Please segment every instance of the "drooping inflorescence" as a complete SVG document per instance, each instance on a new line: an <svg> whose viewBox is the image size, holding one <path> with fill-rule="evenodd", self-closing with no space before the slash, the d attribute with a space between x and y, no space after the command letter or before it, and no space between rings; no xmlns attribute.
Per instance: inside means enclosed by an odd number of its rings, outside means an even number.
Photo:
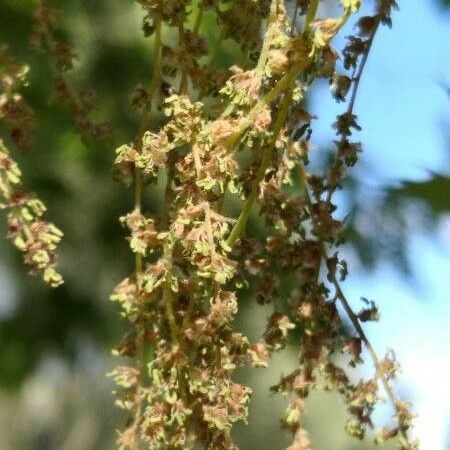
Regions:
<svg viewBox="0 0 450 450"><path fill-rule="evenodd" d="M8 228L7 236L23 254L25 263L30 269L31 273L42 273L44 281L54 288L63 283L62 276L56 271L56 250L63 234L56 226L42 219L47 207L34 194L23 191L21 170L9 152L4 141L0 139L0 209L8 210L7 217ZM21 93L21 89L26 85L28 69L26 65L19 64L10 56L6 47L0 47L0 119L6 126L9 132L9 138L19 151L27 151L31 149L33 133L36 127L35 114Z"/></svg>
<svg viewBox="0 0 450 450"><path fill-rule="evenodd" d="M397 399L390 384L398 366L392 353L380 361L363 332L361 322L377 318L377 308L372 304L357 314L352 311L340 285L348 270L339 253L344 223L334 218L333 194L345 177L345 170L356 163L362 144L350 140L355 130L360 130L354 110L356 93L378 25L389 24L394 1L377 0L374 15L358 18L356 36L350 36L341 57L348 74L338 72L339 53L330 46L333 39L360 8L360 0L341 0L341 17L317 19L318 1L285 2L280 0L228 2L198 1L139 1L145 11L143 31L154 38L154 69L149 88L139 86L133 101L142 109L142 124L134 142L118 147L115 168L116 178L135 187L135 209L120 220L130 231L130 246L136 257L136 271L118 285L111 299L118 302L134 328L116 349L117 354L134 358L136 364L117 368L111 375L122 389L117 402L133 417L119 439L120 448L182 448L235 449L231 430L236 421L246 421L250 389L235 382L232 374L238 366L267 367L271 353L284 348L294 327L300 333L299 366L272 388L289 398L283 426L295 436L290 450L313 448L301 421L304 400L312 389L323 386L341 393L348 407L349 419L345 429L359 439L373 426L371 415L380 398L379 384L383 385L394 408L397 424L378 433L378 442L397 436L402 450L417 448L408 436L412 416L406 404ZM344 102L349 95L347 111L338 117L334 126L337 136L335 157L323 174L308 172L312 117L301 102L316 79L329 79L334 99ZM250 285L260 303L272 303L274 309L261 340L253 343L233 327L242 287ZM162 215L154 218L142 210L143 182L152 179L165 183L165 209ZM352 367L360 362L364 344L375 362L374 378L352 383L342 362L342 353ZM241 49L243 62L222 70L216 58L225 39L235 40ZM264 222L264 237L247 235L247 221L256 207ZM218 31L215 42L202 36L202 19L215 16ZM162 109L166 118L164 125L156 129L151 120L154 106ZM336 304L340 303L354 327L354 334L347 332ZM231 198L242 200L240 215L231 215L226 205ZM179 35L175 44L164 41L165 31Z"/></svg>
<svg viewBox="0 0 450 450"><path fill-rule="evenodd" d="M56 270L56 248L63 235L61 231L51 223L44 221L42 217L46 209L43 203L32 194L21 191L21 172L17 164L11 157L4 143L0 139L0 193L2 198L1 209L8 209L8 230L7 237L12 240L16 248L24 254L24 262L29 266L32 273L42 272L43 280L53 287L59 286L63 281L62 277Z"/></svg>
<svg viewBox="0 0 450 450"><path fill-rule="evenodd" d="M237 450L232 433L234 423L245 422L252 389L237 382L233 374L238 367L266 368L272 355L294 342L298 349L298 368L283 377L271 390L286 397L287 409L281 425L293 435L290 450L309 450L314 447L303 424L304 402L312 390L322 388L340 393L348 409L347 433L362 439L373 426L372 413L385 394L394 409L395 421L377 434L377 443L396 437L402 450L418 449L408 434L413 417L408 404L398 398L391 385L398 368L393 352L379 359L365 334L361 324L379 317L377 306L369 301L359 313L353 311L340 285L347 275L347 264L340 254L345 224L335 217L334 193L343 186L347 170L356 164L363 145L353 137L360 128L355 111L356 96L372 44L380 25L391 25L391 11L397 7L395 0L375 0L373 15L360 17L361 0L335 0L340 12L336 17L319 17L319 0L137 0L144 10L143 33L153 41L153 65L148 84L136 86L131 102L142 118L134 139L115 149L114 178L128 186L134 185L134 207L119 220L128 231L129 246L135 261L135 270L117 285L110 299L119 305L131 328L113 352L129 361L109 373L118 386L117 403L130 416L118 439L119 449L188 449ZM33 271L42 271L47 282L55 286L63 281L55 269L55 250L62 232L40 219L45 207L34 197L16 191L21 182L19 169L1 141L0 146L0 192L9 210L9 234ZM48 51L54 63L57 98L64 101L74 113L76 129L85 137L97 137L106 131L106 125L94 123L89 117L92 97L76 93L66 76L76 56L72 48L55 37L56 15L40 1L36 9L33 45ZM310 169L313 116L306 108L305 99L311 86L319 79L328 80L333 99L348 105L332 126L336 137L334 154L322 173ZM0 114L18 147L28 148L35 117L16 88L25 79L26 69L10 63L8 71L1 71ZM244 287L251 291L258 303L274 306L261 337L254 343L234 327ZM147 185L150 180L163 186L164 210L158 215L152 215L142 207ZM354 382L349 370L362 362L365 347L376 369L372 378ZM332 47L333 39L351 22L357 23L342 52ZM224 68L220 56L224 42L233 42L236 60ZM260 215L261 231L253 234L248 222L255 210ZM208 36L206 22L215 24L216 34ZM156 109L162 112L164 119L155 121Z"/></svg>

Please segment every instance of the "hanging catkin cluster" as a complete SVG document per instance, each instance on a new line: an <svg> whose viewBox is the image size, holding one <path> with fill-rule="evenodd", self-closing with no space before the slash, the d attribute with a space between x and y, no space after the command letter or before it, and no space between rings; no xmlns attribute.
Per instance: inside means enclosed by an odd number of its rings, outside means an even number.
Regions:
<svg viewBox="0 0 450 450"><path fill-rule="evenodd" d="M119 387L117 402L130 416L118 440L120 449L187 449L237 450L232 437L233 424L246 421L251 390L233 380L237 366L267 367L272 353L285 349L294 328L298 337L298 368L282 378L273 390L287 399L287 409L281 424L294 438L289 450L309 450L313 448L303 424L304 400L313 389L324 388L341 393L348 410L347 432L361 440L372 426L372 412L385 395L392 404L396 422L377 433L377 443L396 437L401 450L415 450L418 445L407 436L413 418L408 404L399 400L390 386L398 368L393 353L378 359L360 324L378 318L378 309L371 301L359 312L352 311L340 285L347 275L347 267L338 250L343 241L343 223L335 218L334 192L341 187L348 168L356 163L362 147L353 134L360 129L354 109L357 90L379 25L391 25L391 11L397 6L394 0L375 0L373 16L359 16L362 0L334 0L341 13L337 17L319 18L319 0L137 0L144 10L143 33L153 41L154 54L149 86L136 86L131 105L143 115L134 140L115 149L114 179L134 188L134 208L119 220L129 232L129 243L135 259L135 270L116 287L111 298L119 305L131 328L114 352L130 361L110 374ZM53 286L61 282L54 268L54 249L61 236L56 228L38 221L42 208L34 208L27 197L18 202L10 187L20 181L17 168L2 144L0 148L0 187L19 229L15 242L34 270L42 270ZM75 55L69 46L53 38L54 12L40 4L37 9L33 44L50 52L55 63L57 95L73 110L78 131L91 137L103 134L107 127L89 120L89 102L72 89L66 76ZM334 156L322 174L309 170L313 115L306 110L303 101L308 90L319 79L328 80L334 99L348 106L334 123L332 133L336 135ZM274 310L259 341L253 342L235 329L234 323L243 287L250 288L259 304L272 304ZM0 112L16 141L26 147L30 138L14 129L31 129L20 124L33 119L22 99L7 92L1 96ZM142 206L147 183L151 181L164 185L164 212L152 217ZM373 378L354 383L347 369L361 363L364 346L376 366ZM233 66L222 68L219 57L225 41L234 41L240 52ZM349 37L341 53L331 43L349 21L355 24L355 34ZM253 210L262 217L263 232L252 236L246 225ZM205 22L215 21L215 35L207 38ZM19 109L13 121L5 102ZM165 122L155 121L156 108L164 112ZM229 207L230 199L240 205L240 213ZM23 201L32 217L23 217ZM343 324L347 318L353 326L352 332ZM37 241L38 255L29 249Z"/></svg>
<svg viewBox="0 0 450 450"><path fill-rule="evenodd" d="M231 434L233 423L246 420L250 389L233 381L233 371L239 366L267 367L271 353L285 347L290 330L297 328L301 335L298 368L272 389L287 396L288 408L282 424L295 438L290 450L304 450L313 448L302 425L303 402L311 390L321 385L341 393L348 407L349 417L346 428L350 434L361 439L372 425L371 414L380 397L378 390L380 380L395 408L396 424L379 432L378 441L398 436L402 450L417 448L407 439L412 417L407 405L396 398L389 384L398 367L392 355L378 360L359 323L379 317L376 307L370 304L357 315L351 309L339 285L348 271L337 249L342 240L342 223L334 218L333 194L345 176L346 168L355 164L362 146L351 137L359 127L353 110L358 84L375 34L380 24L389 24L394 1L377 1L374 15L358 18L356 35L350 36L341 56L330 42L360 7L360 0L343 0L341 17L316 19L318 1L302 1L292 6L280 0L227 2L201 1L193 7L190 1L175 0L165 1L140 1L145 11L144 32L155 39L153 78L147 90L139 86L134 101L143 111L142 126L134 142L118 147L115 167L116 177L129 185L135 179L135 209L120 220L130 230L129 244L136 257L136 271L118 285L111 299L118 302L134 328L117 349L119 355L133 357L137 364L118 368L111 374L122 389L119 404L130 411L133 420L118 440L122 449L138 449L141 442L151 449L182 448L235 449ZM318 77L328 79L335 99L342 102L350 95L347 111L338 117L334 126L337 137L335 158L323 175L308 172L312 116L301 104L307 90ZM251 342L233 327L242 286L252 286L260 303L273 303L274 311L259 342ZM153 217L140 210L144 184L152 178L165 183L165 211L161 217ZM373 379L352 383L341 366L336 363L344 352L353 366L360 363L364 343L375 360L376 372ZM245 63L222 71L216 63L217 54L224 39L232 39L239 43ZM265 222L264 239L246 234L248 217L255 206ZM217 23L217 43L201 34L203 17L213 15ZM239 216L227 215L225 198L239 197L243 204ZM341 303L355 328L353 337L345 331L336 304ZM151 121L153 107L162 107L167 122L156 130ZM164 42L165 31L179 34L177 45ZM295 196L289 187L300 184L302 194ZM337 72L337 60L342 59L346 73ZM294 13L287 13L287 6L294 7Z"/></svg>
<svg viewBox="0 0 450 450"><path fill-rule="evenodd" d="M12 157L3 140L0 138L0 209L7 209L7 236L23 254L25 263L29 266L31 273L42 273L44 281L53 287L59 286L63 281L62 277L56 270L56 248L62 237L62 232L51 223L44 221L42 217L47 209L40 199L33 194L22 190L22 174L19 167ZM9 132L9 138L20 151L30 150L32 137L36 122L34 113L20 92L27 82L28 66L17 64L9 54L7 48L3 46L0 49L0 117Z"/></svg>

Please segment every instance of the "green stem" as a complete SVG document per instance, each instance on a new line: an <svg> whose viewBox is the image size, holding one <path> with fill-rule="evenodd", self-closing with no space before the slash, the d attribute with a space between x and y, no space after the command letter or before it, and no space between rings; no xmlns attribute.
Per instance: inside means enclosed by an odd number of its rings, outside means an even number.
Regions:
<svg viewBox="0 0 450 450"><path fill-rule="evenodd" d="M186 93L188 88L188 76L184 65L182 63L181 65L181 76L179 90L179 94L181 95ZM183 24L179 24L179 45L182 51L183 51L184 43L184 28Z"/></svg>
<svg viewBox="0 0 450 450"><path fill-rule="evenodd" d="M255 70L258 77L262 77L263 76L268 57L269 52L272 42L272 26L276 23L277 19L277 13L279 0L272 0L268 22L262 48L257 65Z"/></svg>
<svg viewBox="0 0 450 450"><path fill-rule="evenodd" d="M203 2L199 2L199 3L197 6L197 15L194 23L193 32L196 34L198 34L203 18Z"/></svg>
<svg viewBox="0 0 450 450"><path fill-rule="evenodd" d="M154 54L154 63L153 72L148 91L148 103L143 115L139 129L139 130L135 139L135 144L139 152L142 147L142 138L146 130L152 109L153 99L159 86L161 79L161 60L162 38L162 21L160 16L158 13L155 17L155 31Z"/></svg>
<svg viewBox="0 0 450 450"><path fill-rule="evenodd" d="M307 14L305 20L303 32L304 35L308 34L310 25L315 18L317 13L319 2L319 0L312 0L308 9Z"/></svg>
<svg viewBox="0 0 450 450"><path fill-rule="evenodd" d="M248 197L245 203L242 211L236 223L227 239L226 244L231 249L244 232L253 206L257 198L259 189L259 185L263 179L266 171L270 164L276 141L284 125L290 107L292 102L291 90L285 96L275 124L271 141L265 148L260 166L256 174L250 195Z"/></svg>
<svg viewBox="0 0 450 450"><path fill-rule="evenodd" d="M176 321L174 309L174 299L170 281L165 280L163 287L163 301L165 305L167 318L169 325L171 337L174 344L178 343L178 327ZM172 250L166 243L164 250L164 255L166 262L166 269L170 277L170 273L172 269Z"/></svg>
<svg viewBox="0 0 450 450"><path fill-rule="evenodd" d="M145 132L152 109L152 100L158 86L161 74L161 47L162 23L159 14L155 19L155 42L154 46L155 60L152 78L150 83L148 104L143 114L138 132L134 141L137 151L141 151L142 147L142 138ZM137 388L134 424L134 430L138 433L137 450L140 448L140 438L138 430L141 420L143 404L142 406L141 392L144 378L145 360L145 324L137 323L136 354L136 362L139 373L140 382ZM139 253L135 253L135 271L137 294L137 298L140 303L140 307L142 310L142 302L140 302L142 288L143 256ZM134 207L136 212L141 213L142 207L142 175L141 170L136 168L135 173L135 192Z"/></svg>
<svg viewBox="0 0 450 450"><path fill-rule="evenodd" d="M223 28L216 43L212 50L210 58L207 64L207 67L212 67L214 64L218 56L220 51L221 45L225 37L225 34Z"/></svg>
<svg viewBox="0 0 450 450"><path fill-rule="evenodd" d="M142 140L150 115L152 108L152 100L158 86L161 74L161 45L162 25L160 17L156 16L155 23L156 28L155 33L155 42L154 46L155 60L152 77L149 90L149 96L148 105L143 115L141 122L135 141L135 146L139 152L142 148ZM140 170L136 168L135 173L135 211L141 214L142 204L142 174ZM135 267L136 279L138 287L138 295L140 291L141 275L143 268L143 259L141 254L136 253L135 258Z"/></svg>
<svg viewBox="0 0 450 450"><path fill-rule="evenodd" d="M142 174L140 169L136 168L135 173L135 206L134 206L136 213L140 214L142 207L141 208L142 202ZM138 288L139 293L141 289L141 275L143 268L143 259L142 254L136 252L135 257L135 268L136 280Z"/></svg>

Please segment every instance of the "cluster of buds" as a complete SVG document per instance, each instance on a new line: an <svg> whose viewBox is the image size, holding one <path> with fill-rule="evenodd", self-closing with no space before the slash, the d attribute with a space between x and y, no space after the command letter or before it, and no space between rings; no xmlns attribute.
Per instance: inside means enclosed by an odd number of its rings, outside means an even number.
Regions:
<svg viewBox="0 0 450 450"><path fill-rule="evenodd" d="M26 151L30 150L32 137L36 127L35 115L20 91L20 90L27 85L27 77L29 66L18 64L10 56L6 46L0 44L0 118L5 124L9 132L9 136L19 150Z"/></svg>
<svg viewBox="0 0 450 450"><path fill-rule="evenodd" d="M346 170L356 164L362 145L350 138L360 127L354 111L356 95L374 37L380 25L391 25L391 10L397 6L394 0L375 0L375 15L358 18L356 36L350 36L341 56L331 45L334 38L359 11L362 0L340 0L341 16L317 19L319 0L297 0L292 10L284 0L243 0L236 2L213 0L136 0L144 9L143 32L154 39L153 75L149 87L137 86L131 103L143 116L135 140L116 149L114 177L128 186L135 184L134 209L119 220L129 231L129 247L135 259L135 271L118 284L110 298L120 305L122 315L132 327L113 352L133 361L110 372L118 387L117 404L131 416L118 440L120 449L183 449L238 450L231 433L235 422L246 422L251 389L235 381L234 372L240 366L267 368L273 353L281 351L297 337L299 348L298 367L271 388L287 397L287 409L281 425L294 436L289 450L312 450L313 444L302 424L305 399L313 389L322 388L340 393L348 409L347 433L361 440L373 426L372 415L382 396L378 389L381 385L393 407L396 423L383 429L376 438L379 443L396 437L402 450L416 450L417 444L408 437L413 417L408 403L399 400L391 387L399 368L392 353L379 360L362 328L362 323L380 317L375 303L368 301L360 313L354 313L340 286L349 269L339 254L344 224L334 217L333 194L341 186ZM20 191L22 173L0 140L0 181L1 207L8 209L8 236L22 253L32 272L39 272L52 287L63 283L56 269L56 248L63 234L52 224L41 220L46 209L38 198ZM78 131L85 137L104 135L107 125L94 123L88 116L96 101L91 90L79 95L68 82L67 73L74 67L75 53L69 45L55 38L56 14L38 1L32 43L51 54L56 74L56 97L73 111ZM319 78L328 79L334 99L349 105L333 126L337 135L335 154L323 174L309 170L313 115L306 111L302 102L310 86ZM27 68L10 61L0 48L0 115L18 148L29 148L35 117L17 89L25 85ZM234 326L243 287L251 290L260 304L272 304L274 309L259 340L252 342ZM142 209L146 181L164 184L164 211L157 217ZM241 64L224 69L216 62L223 42L229 38L239 45ZM372 358L376 369L373 378L354 382L348 372L363 362L364 346ZM218 35L208 41L203 24L205 17L217 22ZM166 115L159 129L150 123L155 102ZM252 232L247 222L258 205L260 220L260 232ZM343 311L355 329L351 333L344 325ZM342 74L336 69L339 58L349 73ZM241 201L243 206L237 215L234 206Z"/></svg>
<svg viewBox="0 0 450 450"><path fill-rule="evenodd" d="M46 209L43 203L32 194L21 192L21 172L17 164L11 157L4 143L0 139L0 193L3 199L0 208L8 210L8 232L7 236L24 255L24 261L29 266L32 273L42 273L44 281L54 288L63 283L62 277L56 270L56 256L55 252L62 237L62 232L51 223L41 220Z"/></svg>
<svg viewBox="0 0 450 450"><path fill-rule="evenodd" d="M42 273L44 281L53 287L59 286L63 281L62 277L56 270L56 250L63 233L51 223L41 220L46 209L43 203L32 194L22 191L22 174L17 164L12 158L4 142L0 138L0 193L2 200L0 208L8 211L7 219L8 225L7 236L24 255L24 260L32 273ZM8 131L10 140L21 151L30 151L32 144L32 138L36 128L35 114L20 91L27 85L28 66L19 64L9 55L8 50L5 46L0 46L0 118Z"/></svg>
<svg viewBox="0 0 450 450"><path fill-rule="evenodd" d="M316 19L318 0L300 1L290 17L283 0L233 2L223 9L218 1L203 0L193 6L191 1L139 1L145 10L144 33L154 36L154 73L148 90L140 86L133 102L143 113L142 125L135 141L117 148L115 170L117 180L135 185L135 209L120 220L130 231L129 242L136 261L135 271L117 286L111 298L122 306L122 314L133 327L116 349L117 355L133 357L136 364L118 368L110 374L120 388L117 401L131 416L119 439L120 449L137 449L142 442L154 450L163 448L237 450L230 431L235 422L246 421L250 389L234 381L233 374L238 366L268 367L272 353L282 350L293 338L293 328L300 337L299 367L272 388L289 398L283 427L295 436L289 450L310 450L313 446L303 425L304 400L313 388L324 387L341 393L350 413L346 428L351 435L362 439L372 424L371 416L379 399L378 384L381 380L395 409L398 424L380 433L383 439L398 437L403 450L415 449L407 434L412 416L406 405L395 398L390 384L398 367L392 357L378 360L359 323L379 317L373 303L358 315L351 310L339 284L347 274L347 264L339 258L338 248L342 241L342 223L334 218L333 194L345 175L344 168L355 165L361 146L348 140L359 127L353 111L354 99L365 61L377 28L367 17L358 21L361 52L356 54L354 37L344 51L345 66L356 70L352 76L337 74L336 63L340 56L331 46L332 39L359 10L360 0L341 0L342 15L336 18ZM334 98L342 102L351 91L348 111L339 117L335 125L339 138L337 154L324 174L310 173L308 167L313 116L301 104L307 90L318 77L330 81ZM260 340L252 343L233 326L243 286L252 289L260 303L273 303L274 311ZM165 181L164 210L160 217L142 213L142 193L145 180ZM244 66L221 70L215 60L223 39L234 39L240 44ZM348 360L351 368L362 362L363 344L376 362L375 378L354 383L340 360ZM216 45L209 49L201 30L204 13L215 13L219 31ZM248 235L247 224L252 211L259 203L264 232ZM394 1L378 0L374 23L388 23ZM165 113L166 121L157 131L148 126L153 103L158 103ZM349 336L336 303L340 302L355 327L355 336ZM164 28L178 34L178 43L169 45L164 42ZM237 218L229 206L231 199L244 202ZM297 29L297 14L304 15L303 30ZM164 92L162 101L154 101L158 92Z"/></svg>

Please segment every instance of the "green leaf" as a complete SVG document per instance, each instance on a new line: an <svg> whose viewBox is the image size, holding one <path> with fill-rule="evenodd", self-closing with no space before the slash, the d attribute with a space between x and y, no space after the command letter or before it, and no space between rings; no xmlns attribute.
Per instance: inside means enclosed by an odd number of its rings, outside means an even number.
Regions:
<svg viewBox="0 0 450 450"><path fill-rule="evenodd" d="M431 178L429 180L418 182L404 181L400 187L394 188L388 190L388 198L392 200L396 199L397 200L407 198L415 199L423 202L429 205L433 212L438 215L450 212L450 177L442 174L433 173Z"/></svg>

